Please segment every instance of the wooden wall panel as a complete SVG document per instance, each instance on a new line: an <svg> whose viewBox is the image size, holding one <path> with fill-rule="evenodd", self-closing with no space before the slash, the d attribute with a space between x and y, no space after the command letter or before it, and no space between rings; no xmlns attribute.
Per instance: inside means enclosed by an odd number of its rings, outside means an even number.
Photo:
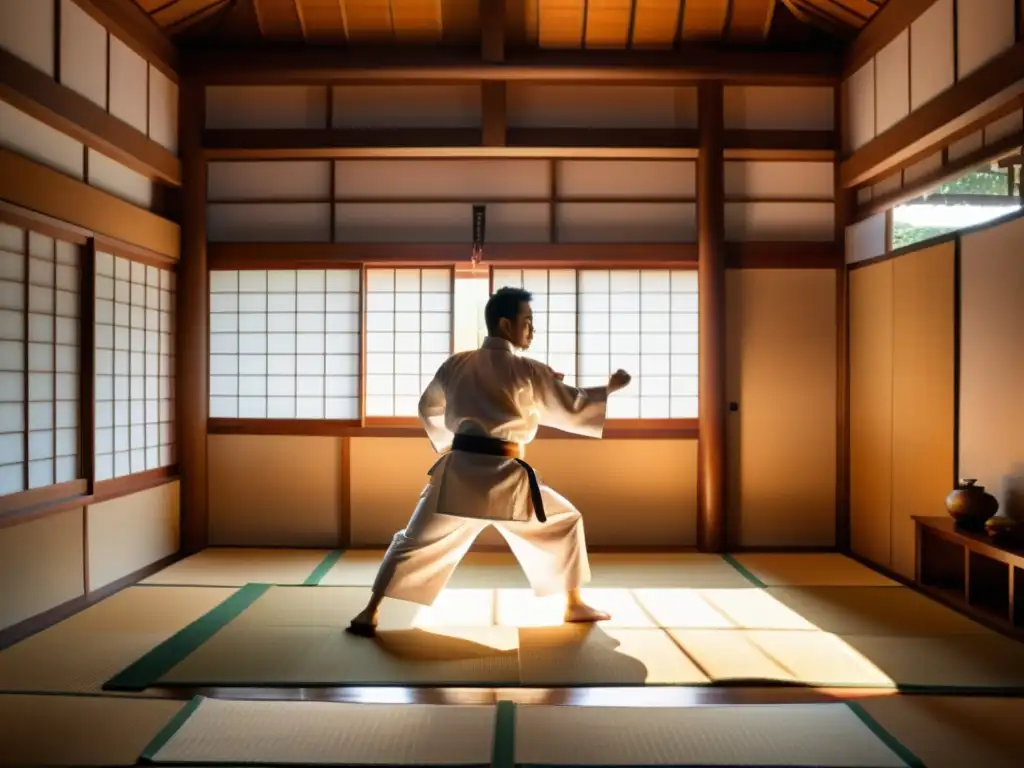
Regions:
<svg viewBox="0 0 1024 768"><path fill-rule="evenodd" d="M952 86L956 80L955 63L956 58L954 16L954 0L938 0L910 26L910 110L915 110Z"/></svg>
<svg viewBox="0 0 1024 768"><path fill-rule="evenodd" d="M509 85L507 93L507 118L509 127L620 128L694 128L696 124L696 89L637 85L608 86L583 84L559 85L514 83Z"/></svg>
<svg viewBox="0 0 1024 768"><path fill-rule="evenodd" d="M329 437L209 435L208 442L209 484L209 545L260 546L334 547L341 543L343 494L341 464L341 439ZM410 512L415 498L407 500Z"/></svg>
<svg viewBox="0 0 1024 768"><path fill-rule="evenodd" d="M165 75L157 67L149 66L149 137L173 153L178 154L179 86Z"/></svg>
<svg viewBox="0 0 1024 768"><path fill-rule="evenodd" d="M984 134L983 130L979 130L952 143L947 150L947 155L950 161L957 161L981 149L984 145Z"/></svg>
<svg viewBox="0 0 1024 768"><path fill-rule="evenodd" d="M834 196L834 164L830 162L726 161L725 166L725 195L729 197L760 201L779 200L832 200Z"/></svg>
<svg viewBox="0 0 1024 768"><path fill-rule="evenodd" d="M879 199L898 192L903 188L903 178L901 172L897 172L892 175L881 180L872 186L872 195L873 199Z"/></svg>
<svg viewBox="0 0 1024 768"><path fill-rule="evenodd" d="M1004 139L1024 131L1024 105L1021 108L987 125L983 130L985 145L991 145Z"/></svg>
<svg viewBox="0 0 1024 768"><path fill-rule="evenodd" d="M1012 46L1016 40L1015 0L957 0L958 5L957 22L957 63L958 79L962 79L978 69Z"/></svg>
<svg viewBox="0 0 1024 768"><path fill-rule="evenodd" d="M154 203L154 185L151 180L116 162L92 149L88 149L88 181L90 185L108 192L113 195L140 207L151 210Z"/></svg>
<svg viewBox="0 0 1024 768"><path fill-rule="evenodd" d="M528 448L528 459L548 483L583 512L588 544L595 546L693 546L696 534L696 441L629 441L628 445L590 440L539 440ZM437 458L424 438L352 438L351 545L385 547L395 532L405 526L427 481L426 472ZM482 545L505 545L493 534L478 541Z"/></svg>
<svg viewBox="0 0 1024 768"><path fill-rule="evenodd" d="M55 75L55 0L0 0L0 48L7 51L52 77Z"/></svg>
<svg viewBox="0 0 1024 768"><path fill-rule="evenodd" d="M725 206L726 238L731 242L828 242L833 240L835 235L835 205L831 202L824 203L778 202L727 202Z"/></svg>
<svg viewBox="0 0 1024 768"><path fill-rule="evenodd" d="M321 86L211 86L206 88L206 129L302 129L325 128L327 124L327 91Z"/></svg>
<svg viewBox="0 0 1024 768"><path fill-rule="evenodd" d="M139 55L116 37L110 36L110 67L109 108L110 113L146 135L148 125L148 76L149 64Z"/></svg>
<svg viewBox="0 0 1024 768"><path fill-rule="evenodd" d="M611 242L622 243L645 242L696 242L696 205L691 203L584 203L559 203L556 207L556 228L560 242Z"/></svg>
<svg viewBox="0 0 1024 768"><path fill-rule="evenodd" d="M4 629L84 594L84 546L83 509L74 509L63 513L0 529L0 629Z"/></svg>
<svg viewBox="0 0 1024 768"><path fill-rule="evenodd" d="M850 384L850 469L851 547L854 552L886 567L891 563L891 531L893 418L893 259L851 271L849 280Z"/></svg>
<svg viewBox="0 0 1024 768"><path fill-rule="evenodd" d="M867 144L876 134L876 121L875 66L874 58L845 80L842 87L844 124L843 131L844 152L852 152Z"/></svg>
<svg viewBox="0 0 1024 768"><path fill-rule="evenodd" d="M94 591L178 552L180 543L180 512L179 483L175 481L87 508L89 588Z"/></svg>
<svg viewBox="0 0 1024 768"><path fill-rule="evenodd" d="M1024 396L1024 305L1024 259L1020 250L1024 239L1024 217L965 235L961 247L961 327L960 352L959 475L976 479L1000 500L1002 513L1012 513L1024 520Z"/></svg>
<svg viewBox="0 0 1024 768"><path fill-rule="evenodd" d="M331 162L326 160L313 161L212 162L207 165L208 177L207 198L210 202L225 201L273 201L329 200L331 195Z"/></svg>
<svg viewBox="0 0 1024 768"><path fill-rule="evenodd" d="M729 529L733 544L745 547L830 546L835 544L836 423L836 278L834 270L749 270L728 270L726 331L728 400L738 403L740 409L729 414Z"/></svg>
<svg viewBox="0 0 1024 768"><path fill-rule="evenodd" d="M476 84L436 85L387 85L372 84L333 87L332 126L339 128L413 128L417 127L458 128L480 127L482 120L481 88Z"/></svg>
<svg viewBox="0 0 1024 768"><path fill-rule="evenodd" d="M36 161L76 179L84 179L84 149L81 143L50 127L4 102L0 100L0 146Z"/></svg>
<svg viewBox="0 0 1024 768"><path fill-rule="evenodd" d="M940 151L919 161L903 170L903 186L910 187L914 185L920 180L928 177L940 171L943 164L943 153Z"/></svg>
<svg viewBox="0 0 1024 768"><path fill-rule="evenodd" d="M910 111L910 97L909 32L905 30L875 56L875 86L876 100L875 133L881 134L907 116Z"/></svg>
<svg viewBox="0 0 1024 768"><path fill-rule="evenodd" d="M834 89L828 87L736 86L726 86L724 90L724 125L725 129L756 130L833 130L835 113L834 104Z"/></svg>
<svg viewBox="0 0 1024 768"><path fill-rule="evenodd" d="M914 515L944 515L944 498L953 487L954 459L955 331L955 243L949 242L903 255L893 260L892 467L891 568L904 577L914 578L916 549Z"/></svg>
<svg viewBox="0 0 1024 768"><path fill-rule="evenodd" d="M108 33L102 25L71 0L61 0L60 47L60 59L61 63L60 82L104 109L108 108Z"/></svg>
<svg viewBox="0 0 1024 768"><path fill-rule="evenodd" d="M392 199L426 201L491 201L530 198L542 201L548 199L551 187L549 162L545 160L393 160L343 160L335 163L335 191L338 199L365 200Z"/></svg>
<svg viewBox="0 0 1024 768"><path fill-rule="evenodd" d="M556 187L560 197L578 199L588 198L595 199L605 198L622 199L630 198L653 199L696 199L696 163L692 161L653 160L563 160L556 163Z"/></svg>
<svg viewBox="0 0 1024 768"><path fill-rule="evenodd" d="M472 203L362 203L340 203L335 206L335 242L465 243L468 257L472 231ZM487 207L487 242L548 242L550 229L550 205L545 202L532 203L490 203Z"/></svg>
<svg viewBox="0 0 1024 768"><path fill-rule="evenodd" d="M327 203L212 203L207 206L207 234L209 242L330 242L331 205Z"/></svg>

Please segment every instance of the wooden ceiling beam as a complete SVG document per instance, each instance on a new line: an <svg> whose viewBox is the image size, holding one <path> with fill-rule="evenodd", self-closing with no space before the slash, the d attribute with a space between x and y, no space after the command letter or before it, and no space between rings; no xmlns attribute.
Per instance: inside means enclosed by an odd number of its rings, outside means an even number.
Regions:
<svg viewBox="0 0 1024 768"><path fill-rule="evenodd" d="M709 81L754 85L836 85L839 81L840 56L829 52L794 53L740 50L728 51L703 46L668 52L650 51L609 52L548 51L507 56L501 65L482 61L479 53L433 49L421 51L379 49L374 51L293 49L274 47L258 50L212 50L187 52L183 64L185 71L209 85L322 85L348 83L373 83L413 84L498 81L514 81L681 85Z"/></svg>
<svg viewBox="0 0 1024 768"><path fill-rule="evenodd" d="M174 186L180 186L182 179L181 162L171 152L124 122L114 117L101 107L4 50L0 50L0 98L25 113L150 179Z"/></svg>
<svg viewBox="0 0 1024 768"><path fill-rule="evenodd" d="M913 159L948 143L955 135L973 125L981 123L1024 95L1024 41L1021 41L869 142L842 163L840 167L840 183L846 190L880 179Z"/></svg>
<svg viewBox="0 0 1024 768"><path fill-rule="evenodd" d="M698 131L691 129L611 129L505 128L503 123L481 129L265 130L206 130L203 139L204 152L210 160L299 159L353 157L634 157L661 157L696 158L699 145ZM834 133L829 131L770 131L728 130L722 135L725 158L731 160L761 160L830 161L834 159Z"/></svg>
<svg viewBox="0 0 1024 768"><path fill-rule="evenodd" d="M131 0L74 0L75 3L129 47L149 61L175 82L180 65L179 52L175 45L146 12Z"/></svg>

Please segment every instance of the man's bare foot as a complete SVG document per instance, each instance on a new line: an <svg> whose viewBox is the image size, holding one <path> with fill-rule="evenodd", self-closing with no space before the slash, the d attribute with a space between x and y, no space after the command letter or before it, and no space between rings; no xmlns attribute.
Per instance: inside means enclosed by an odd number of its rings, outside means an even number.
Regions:
<svg viewBox="0 0 1024 768"><path fill-rule="evenodd" d="M374 637L376 633L377 619L377 612L370 609L366 609L356 616L352 620L346 631L352 634L363 637Z"/></svg>
<svg viewBox="0 0 1024 768"><path fill-rule="evenodd" d="M612 617L608 613L601 611L581 602L568 604L564 615L564 621L570 623L589 623L609 620Z"/></svg>

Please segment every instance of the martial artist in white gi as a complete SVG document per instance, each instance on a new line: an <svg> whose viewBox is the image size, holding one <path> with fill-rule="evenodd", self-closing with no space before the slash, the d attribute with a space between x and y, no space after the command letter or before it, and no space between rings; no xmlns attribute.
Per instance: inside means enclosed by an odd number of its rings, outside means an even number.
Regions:
<svg viewBox="0 0 1024 768"><path fill-rule="evenodd" d="M532 469L523 460L524 446L532 441L541 425L588 437L601 438L609 394L628 385L631 376L621 370L611 375L607 386L581 389L568 386L550 367L515 353L530 346L534 332L530 293L518 288L501 288L491 296L484 311L488 334L480 349L455 354L441 366L421 397L418 411L432 445L441 456L428 473L430 479L406 528L394 536L375 580L368 606L351 621L348 631L365 637L374 635L380 604L385 597L426 605L433 603L480 532L494 524L508 543L537 595L567 594L566 622L593 622L611 618L581 601L580 587L591 579L581 514L569 501L538 481Z"/></svg>

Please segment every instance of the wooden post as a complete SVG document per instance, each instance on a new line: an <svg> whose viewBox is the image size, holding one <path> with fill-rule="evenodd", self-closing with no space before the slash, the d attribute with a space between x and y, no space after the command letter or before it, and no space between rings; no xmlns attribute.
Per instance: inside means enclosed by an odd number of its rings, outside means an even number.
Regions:
<svg viewBox="0 0 1024 768"><path fill-rule="evenodd" d="M837 373L836 426L835 527L835 544L839 551L849 553L851 544L850 483L849 346L849 273L845 261L845 234L847 224L852 220L856 203L856 191L843 188L840 175L840 160L843 156L845 114L841 86L834 88L834 126L836 141L836 161L834 165L835 244L842 257L836 272Z"/></svg>
<svg viewBox="0 0 1024 768"><path fill-rule="evenodd" d="M205 548L208 540L207 441L209 340L209 307L206 229L206 204L207 170L202 148L202 134L205 122L205 94L202 84L190 79L182 82L179 116L179 129L183 176L182 201L182 251L177 273L176 310L176 456L181 479L182 547L187 554Z"/></svg>
<svg viewBox="0 0 1024 768"><path fill-rule="evenodd" d="M698 216L697 220L699 303L699 422L698 461L698 509L697 534L699 550L706 552L723 551L725 538L726 490L725 468L726 464L725 342L724 330L725 310L724 168L723 138L724 130L724 90L721 83L704 83L699 86L698 113L700 144L697 166Z"/></svg>

